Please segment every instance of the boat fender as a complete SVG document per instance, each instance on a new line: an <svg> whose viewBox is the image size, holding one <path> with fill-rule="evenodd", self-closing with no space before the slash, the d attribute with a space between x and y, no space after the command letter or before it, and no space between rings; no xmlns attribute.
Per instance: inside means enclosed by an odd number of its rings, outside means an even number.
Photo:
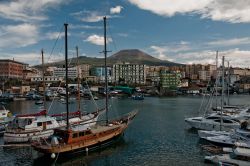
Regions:
<svg viewBox="0 0 250 166"><path fill-rule="evenodd" d="M55 153L52 153L51 156L52 160L53 159L56 157Z"/></svg>
<svg viewBox="0 0 250 166"><path fill-rule="evenodd" d="M58 145L59 143L58 138L54 136L51 138L51 145Z"/></svg>

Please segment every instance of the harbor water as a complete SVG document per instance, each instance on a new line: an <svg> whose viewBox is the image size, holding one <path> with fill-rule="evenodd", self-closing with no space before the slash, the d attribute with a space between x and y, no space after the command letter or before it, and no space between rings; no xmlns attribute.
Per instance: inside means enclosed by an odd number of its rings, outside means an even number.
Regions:
<svg viewBox="0 0 250 166"><path fill-rule="evenodd" d="M44 158L43 155L35 151L30 147L0 147L0 165L8 166L17 165L23 166L36 165L68 165L99 166L155 166L178 165L192 166L201 165L208 165L204 163L204 156L207 154L201 149L202 143L199 139L196 131L190 130L183 118L197 116L199 112L200 105L202 101L202 96L179 96L168 98L147 97L141 101L133 100L129 98L122 99L112 98L110 101L110 106L109 117L115 117L136 109L139 110L139 113L126 131L123 138L115 144L109 147L87 154L78 154L73 157L60 159L60 158L54 163ZM5 106L14 114L37 112L38 108L33 101L15 101ZM231 104L250 104L250 95L232 95L230 99ZM47 103L47 107L51 111L48 113L60 113L66 111L65 104L56 101L53 104ZM96 109L92 101L88 100L81 103L82 109L90 112ZM76 111L76 102L69 105L71 111ZM98 100L97 105L101 108L104 104L104 100ZM3 138L0 136L0 144L3 144Z"/></svg>

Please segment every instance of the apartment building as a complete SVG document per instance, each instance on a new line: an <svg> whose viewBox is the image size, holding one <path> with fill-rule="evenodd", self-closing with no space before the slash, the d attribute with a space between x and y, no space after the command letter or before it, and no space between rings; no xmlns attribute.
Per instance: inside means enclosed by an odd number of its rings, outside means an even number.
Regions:
<svg viewBox="0 0 250 166"><path fill-rule="evenodd" d="M23 77L23 71L25 64L20 62L15 61L13 60L4 59L0 60L0 78L3 79L13 78L22 79Z"/></svg>
<svg viewBox="0 0 250 166"><path fill-rule="evenodd" d="M113 67L113 75L112 73L113 78L113 82L115 83L119 83L122 81L127 84L145 84L146 82L146 65L134 64L127 63L124 63L120 64L114 64Z"/></svg>

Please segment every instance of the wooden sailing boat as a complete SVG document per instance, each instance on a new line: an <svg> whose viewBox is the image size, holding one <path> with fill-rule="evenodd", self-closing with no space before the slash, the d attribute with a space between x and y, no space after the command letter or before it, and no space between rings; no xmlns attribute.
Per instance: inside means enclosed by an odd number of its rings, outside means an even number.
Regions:
<svg viewBox="0 0 250 166"><path fill-rule="evenodd" d="M70 154L79 151L87 151L96 149L107 145L113 142L123 134L125 130L128 126L131 121L136 115L138 111L131 112L124 116L118 119L111 121L108 120L108 111L107 76L107 70L105 70L106 97L106 123L101 125L98 124L93 126L86 127L81 125L73 126L69 126L68 117L68 104L67 105L67 127L62 129L57 129L54 134L50 139L46 140L42 140L33 142L32 146L34 149L47 155L51 155L51 158L53 158L60 154L61 157L64 154ZM65 50L66 72L66 79L67 77L67 25L69 24L64 24L65 28ZM106 58L107 54L106 45L106 17L104 17L104 43L105 65L106 69ZM68 103L68 101L68 97L66 95L66 99ZM67 86L67 78L66 80L66 88Z"/></svg>

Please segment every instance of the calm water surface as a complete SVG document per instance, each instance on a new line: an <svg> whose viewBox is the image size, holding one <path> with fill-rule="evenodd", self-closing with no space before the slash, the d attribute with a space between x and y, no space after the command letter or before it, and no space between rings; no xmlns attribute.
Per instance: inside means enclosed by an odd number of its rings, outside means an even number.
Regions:
<svg viewBox="0 0 250 166"><path fill-rule="evenodd" d="M42 154L35 152L30 147L20 148L21 147L4 148L0 147L0 165L65 165L102 166L154 166L179 165L204 165L204 158L205 152L202 151L200 142L196 132L189 130L187 125L185 124L184 119L186 117L197 116L202 97L187 97L157 98L149 97L142 101L136 101L129 99L112 99L110 103L112 106L109 115L113 117L123 114L135 109L139 109L139 113L126 131L123 139L113 146L94 152L88 154L88 157L84 154L80 154L68 159L59 159L56 163L52 163L42 157ZM6 107L9 109L15 114L20 113L28 113L37 111L37 107L33 101L21 101L11 103ZM250 95L231 96L231 104L249 104ZM51 105L50 112L53 113L57 113L65 111L65 105L57 102ZM82 104L82 109L87 110L94 110L95 108L91 101L84 101ZM73 112L76 108L76 104L71 104L69 109ZM99 100L97 103L101 108L103 105L103 101ZM1 136L0 140L0 144L3 144L3 139ZM47 107L49 107L51 103L47 103Z"/></svg>

